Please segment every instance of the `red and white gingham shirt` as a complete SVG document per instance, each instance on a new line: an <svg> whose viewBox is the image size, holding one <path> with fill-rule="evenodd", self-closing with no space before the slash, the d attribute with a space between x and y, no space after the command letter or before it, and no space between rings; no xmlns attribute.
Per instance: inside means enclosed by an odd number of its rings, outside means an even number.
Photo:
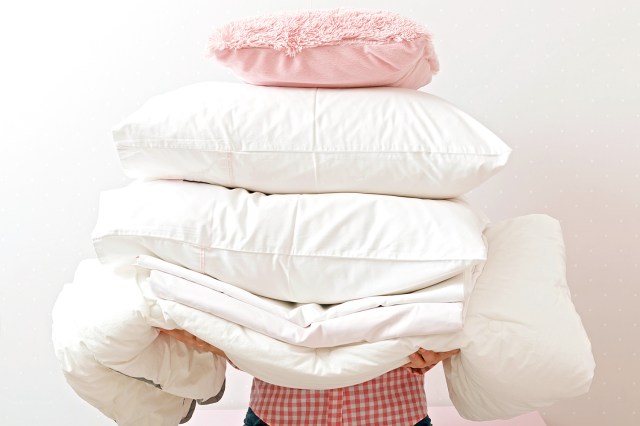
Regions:
<svg viewBox="0 0 640 426"><path fill-rule="evenodd" d="M369 381L349 387L327 390L310 390L279 387L254 378L251 393L250 406L257 416L271 426L354 426L358 425L413 426L427 415L427 406L424 388L424 376L402 367L391 371Z"/></svg>

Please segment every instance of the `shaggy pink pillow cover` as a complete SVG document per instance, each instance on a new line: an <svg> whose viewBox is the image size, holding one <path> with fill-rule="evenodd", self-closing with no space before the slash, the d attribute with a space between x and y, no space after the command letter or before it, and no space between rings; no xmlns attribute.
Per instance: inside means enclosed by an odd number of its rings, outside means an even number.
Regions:
<svg viewBox="0 0 640 426"><path fill-rule="evenodd" d="M434 51L430 35L424 27L402 16L386 11L352 10L337 9L329 10L306 11L251 18L231 22L218 29L209 38L208 53L230 69L241 79L251 84L262 85L304 87L347 87L392 86L416 89L429 83L439 68L437 57Z"/></svg>

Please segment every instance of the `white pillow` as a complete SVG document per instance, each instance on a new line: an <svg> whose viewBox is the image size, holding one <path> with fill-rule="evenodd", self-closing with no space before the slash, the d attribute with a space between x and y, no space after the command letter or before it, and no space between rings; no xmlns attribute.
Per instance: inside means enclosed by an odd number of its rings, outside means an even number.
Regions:
<svg viewBox="0 0 640 426"><path fill-rule="evenodd" d="M214 277L258 295L286 301L306 303L338 303L362 297L415 291L458 274L486 259L486 246L483 238L484 220L461 200L428 200L367 194L306 194L266 195L207 184L182 181L151 181L134 183L123 189L107 191L101 195L98 222L93 233L94 245L99 258L104 262L131 267L137 255L147 254Z"/></svg>
<svg viewBox="0 0 640 426"><path fill-rule="evenodd" d="M458 196L476 187L504 166L511 149L480 123L444 100L420 91L397 88L321 89L307 88L259 87L246 84L207 82L188 86L153 98L114 128L113 135L125 175L134 178L162 178L198 181L268 193L302 193L355 192L410 196L422 198L450 198Z"/></svg>
<svg viewBox="0 0 640 426"><path fill-rule="evenodd" d="M467 308L464 330L467 341L461 355L444 364L451 399L462 416L472 420L485 420L491 418L506 418L548 406L560 399L577 396L588 391L593 376L594 364L590 342L572 302L565 274L565 251L560 224L556 220L544 215L529 215L491 225L486 230L489 248L488 259L471 295Z"/></svg>

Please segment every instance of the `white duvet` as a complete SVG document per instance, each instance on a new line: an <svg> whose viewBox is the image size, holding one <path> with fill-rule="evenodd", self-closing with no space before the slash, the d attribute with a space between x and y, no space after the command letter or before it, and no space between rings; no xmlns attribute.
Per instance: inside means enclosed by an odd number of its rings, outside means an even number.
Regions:
<svg viewBox="0 0 640 426"><path fill-rule="evenodd" d="M153 295L147 273L132 277L119 276L93 261L83 263L73 284L66 286L54 309L54 344L68 380L79 394L122 425L174 424L185 415L184 405L193 399L207 399L218 395L223 382L224 371L219 359L209 354L200 354L176 343L158 337L154 327L181 328L221 348L238 367L263 380L285 386L317 389L347 386L368 380L407 362L407 356L419 347L440 351L461 347L462 353L444 364L451 400L464 417L477 420L512 417L588 391L594 367L589 341L571 302L565 279L563 240L558 222L546 216L530 215L492 225L485 232L490 249L488 259L469 299L463 330L457 332L390 339L323 348L310 348L290 344L180 303L159 299ZM139 389L129 398L112 398L122 385ZM147 422L140 413L164 412L163 420ZM130 377L142 378L163 386L162 390ZM126 374L109 374L114 370Z"/></svg>

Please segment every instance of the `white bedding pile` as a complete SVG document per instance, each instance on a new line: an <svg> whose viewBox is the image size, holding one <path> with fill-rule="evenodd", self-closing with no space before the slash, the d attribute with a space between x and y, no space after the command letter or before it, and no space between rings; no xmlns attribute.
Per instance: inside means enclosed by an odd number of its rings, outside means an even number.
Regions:
<svg viewBox="0 0 640 426"><path fill-rule="evenodd" d="M263 380L287 387L325 389L358 384L405 364L419 346L440 352L461 347L461 353L444 364L451 399L463 417L478 420L512 417L587 391L594 371L589 341L571 302L565 278L563 240L558 222L544 215L531 215L489 225L483 215L457 197L481 183L505 165L510 149L481 124L443 100L421 92L397 88L327 89L268 88L226 83L200 83L152 99L113 131L125 173L139 180L124 188L103 192L93 240L98 259L81 263L73 283L65 286L54 308L54 344L66 377L78 394L121 425L175 425L190 418L195 402L216 402L224 391L225 362L213 354L198 352L157 332L156 328L183 329L223 350L237 367Z"/></svg>

